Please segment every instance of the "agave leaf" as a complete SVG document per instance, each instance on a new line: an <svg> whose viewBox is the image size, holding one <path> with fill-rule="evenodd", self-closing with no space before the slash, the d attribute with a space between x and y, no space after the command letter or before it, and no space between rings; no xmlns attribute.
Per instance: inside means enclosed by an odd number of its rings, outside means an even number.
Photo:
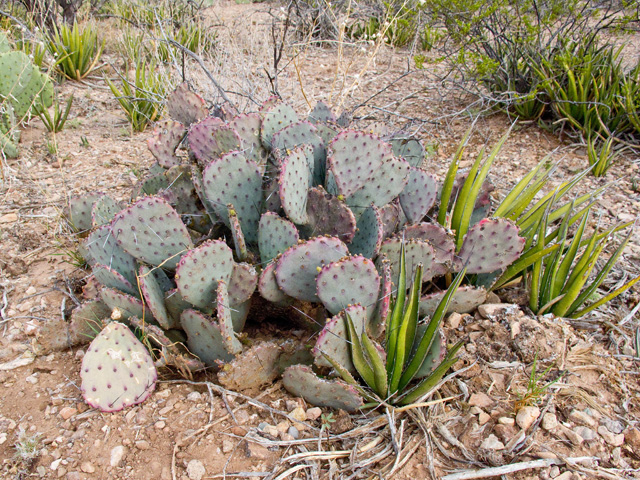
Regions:
<svg viewBox="0 0 640 480"><path fill-rule="evenodd" d="M364 355L360 341L352 320L348 313L344 316L346 317L347 327L353 363L357 371L368 387L375 391L376 381L373 369Z"/></svg>
<svg viewBox="0 0 640 480"><path fill-rule="evenodd" d="M373 370L375 381L375 390L378 395L383 398L386 398L388 394L388 384L385 363L373 341L369 338L365 331L361 333L361 343L364 349L364 351L369 360Z"/></svg>
<svg viewBox="0 0 640 480"><path fill-rule="evenodd" d="M404 310L406 286L406 273L405 248L403 243L401 247L400 270L397 283L396 297L391 315L388 316L386 331L386 348L387 352L395 352L398 333ZM395 359L393 354L387 354L386 365L388 375L391 375Z"/></svg>
<svg viewBox="0 0 640 480"><path fill-rule="evenodd" d="M465 134L453 158L452 159L443 184L438 215L438 223L443 226L447 227L447 215L454 183L457 175L459 164L475 124L475 121Z"/></svg>
<svg viewBox="0 0 640 480"><path fill-rule="evenodd" d="M346 368L329 355L323 352L323 354L326 359L338 373L346 383L355 387L362 396L368 399L373 399L370 394L370 393L366 391Z"/></svg>

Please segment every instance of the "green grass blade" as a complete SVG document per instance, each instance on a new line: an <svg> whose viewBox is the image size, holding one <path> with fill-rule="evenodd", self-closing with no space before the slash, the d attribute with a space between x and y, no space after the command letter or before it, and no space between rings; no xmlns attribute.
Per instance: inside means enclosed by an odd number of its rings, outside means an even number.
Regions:
<svg viewBox="0 0 640 480"><path fill-rule="evenodd" d="M451 195L456 177L460 161L472 132L475 124L475 121L465 134L459 145L457 150L451 161L443 184L440 201L440 205L438 215L438 223L443 226L448 227L447 222L447 216L449 205L451 201Z"/></svg>
<svg viewBox="0 0 640 480"><path fill-rule="evenodd" d="M395 353L398 333L404 312L404 307L406 296L406 273L405 248L403 243L401 247L400 262L400 270L397 282L396 298L391 315L389 315L386 328L386 350L388 353L386 362L387 372L390 377L393 368L394 358L391 352Z"/></svg>
<svg viewBox="0 0 640 480"><path fill-rule="evenodd" d="M364 331L361 335L361 343L372 367L375 381L375 390L378 396L385 399L388 395L388 387L387 374L384 361L375 345Z"/></svg>

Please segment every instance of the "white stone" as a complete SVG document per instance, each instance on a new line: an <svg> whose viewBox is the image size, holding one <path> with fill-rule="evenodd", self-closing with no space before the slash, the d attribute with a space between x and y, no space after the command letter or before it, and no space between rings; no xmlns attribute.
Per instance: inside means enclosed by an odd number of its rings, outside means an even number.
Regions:
<svg viewBox="0 0 640 480"><path fill-rule="evenodd" d="M577 434L581 437L586 441L591 441L596 439L597 435L595 431L587 427L583 426L579 426L574 429L574 430L576 434Z"/></svg>
<svg viewBox="0 0 640 480"><path fill-rule="evenodd" d="M623 433L617 434L618 435L611 433L605 426L598 427L598 432L609 445L616 447L622 446L625 441L625 437Z"/></svg>
<svg viewBox="0 0 640 480"><path fill-rule="evenodd" d="M548 431L557 428L558 424L557 416L553 413L549 412L544 414L542 421L542 428Z"/></svg>
<svg viewBox="0 0 640 480"><path fill-rule="evenodd" d="M203 464L200 460L195 460L195 459L188 462L187 467L187 474L190 480L201 480L204 476L206 474L206 470Z"/></svg>
<svg viewBox="0 0 640 480"><path fill-rule="evenodd" d="M118 467L126 452L125 446L119 445L111 449L110 456L110 465L113 467Z"/></svg>
<svg viewBox="0 0 640 480"><path fill-rule="evenodd" d="M92 463L87 461L88 462L83 462L80 467L81 470L85 473L93 473L95 472L95 468L93 464Z"/></svg>
<svg viewBox="0 0 640 480"><path fill-rule="evenodd" d="M202 396L199 392L195 391L193 391L187 395L186 399L193 402L197 402L201 400Z"/></svg>
<svg viewBox="0 0 640 480"><path fill-rule="evenodd" d="M62 458L57 458L59 459L54 460L50 465L51 470L55 471L56 470L57 470L62 460Z"/></svg>
<svg viewBox="0 0 640 480"><path fill-rule="evenodd" d="M501 450L505 448L504 444L493 434L490 434L481 444L480 448L487 450Z"/></svg>
<svg viewBox="0 0 640 480"><path fill-rule="evenodd" d="M537 420L540 415L540 411L538 407L534 406L526 406L521 408L518 412L516 416L516 423L524 430L526 430Z"/></svg>

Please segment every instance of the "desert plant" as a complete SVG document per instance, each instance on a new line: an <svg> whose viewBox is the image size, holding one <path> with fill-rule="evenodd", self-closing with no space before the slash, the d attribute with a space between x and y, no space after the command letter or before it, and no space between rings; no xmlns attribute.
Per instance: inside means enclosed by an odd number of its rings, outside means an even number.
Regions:
<svg viewBox="0 0 640 480"><path fill-rule="evenodd" d="M72 26L64 25L54 27L47 39L47 48L56 60L56 65L59 71L67 78L79 81L87 77L96 67L106 42L99 43L96 27L89 24L81 28L75 21Z"/></svg>
<svg viewBox="0 0 640 480"><path fill-rule="evenodd" d="M588 160L593 169L592 171L594 176L599 177L604 176L618 156L618 154L614 149L615 137L610 137L603 141L598 142L597 140L588 137L586 147Z"/></svg>
<svg viewBox="0 0 640 480"><path fill-rule="evenodd" d="M63 129L69 114L73 101L73 95L70 95L63 110L56 94L53 101L53 117L49 112L48 108L44 108L41 103L38 107L35 112L40 118L48 131L52 133L58 133Z"/></svg>
<svg viewBox="0 0 640 480"><path fill-rule="evenodd" d="M106 82L119 103L131 125L133 131L140 132L144 131L149 123L155 121L160 117L162 109L162 102L165 92L165 81L160 72L155 69L153 65L149 65L140 59L135 67L135 76L132 82L122 75L120 88L113 82L105 77Z"/></svg>

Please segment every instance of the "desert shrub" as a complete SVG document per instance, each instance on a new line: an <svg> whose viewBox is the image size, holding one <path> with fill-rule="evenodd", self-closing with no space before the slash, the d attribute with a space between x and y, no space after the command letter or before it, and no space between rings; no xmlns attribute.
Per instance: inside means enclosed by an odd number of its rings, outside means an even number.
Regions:
<svg viewBox="0 0 640 480"><path fill-rule="evenodd" d="M104 45L104 40L101 44L98 39L97 28L89 23L82 28L75 21L72 26L64 25L54 27L47 39L47 45L49 52L55 57L57 68L67 78L75 80L81 80L88 76L95 68L100 58Z"/></svg>

